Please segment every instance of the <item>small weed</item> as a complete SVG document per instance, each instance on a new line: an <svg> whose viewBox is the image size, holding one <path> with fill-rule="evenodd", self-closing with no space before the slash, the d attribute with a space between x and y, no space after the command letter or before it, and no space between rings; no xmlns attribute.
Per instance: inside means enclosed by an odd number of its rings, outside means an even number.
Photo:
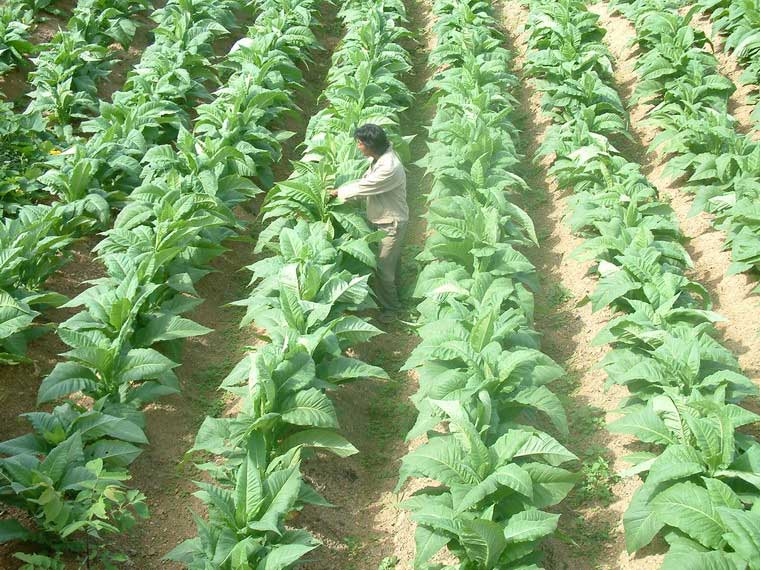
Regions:
<svg viewBox="0 0 760 570"><path fill-rule="evenodd" d="M568 369L567 363L563 363L563 367L565 368L566 372L565 376L554 383L555 391L561 396L571 396L581 387L581 375L577 371ZM571 406L565 401L566 408L570 410Z"/></svg>
<svg viewBox="0 0 760 570"><path fill-rule="evenodd" d="M569 407L569 418L572 433L583 436L589 436L598 431L604 429L606 423L604 410L595 406ZM588 453L583 454L588 456Z"/></svg>
<svg viewBox="0 0 760 570"><path fill-rule="evenodd" d="M619 480L618 476L611 471L609 463L603 456L598 456L592 461L584 462L581 470L582 476L582 480L574 494L575 501L579 505L591 502L598 502L605 506L609 506L614 500L615 496L612 490L612 486Z"/></svg>
<svg viewBox="0 0 760 570"><path fill-rule="evenodd" d="M400 561L398 557L394 556L384 558L378 567L378 570L395 570L397 565Z"/></svg>
<svg viewBox="0 0 760 570"><path fill-rule="evenodd" d="M372 453L366 453L361 455L363 466L377 477L382 479L396 477L397 469L390 456L394 443L403 439L405 435L412 426L414 414L412 405L406 401L399 401L396 396L401 389L402 379L393 374L390 380L382 384L373 396L369 408L369 429L375 448Z"/></svg>
<svg viewBox="0 0 760 570"><path fill-rule="evenodd" d="M350 536L346 536L344 542L348 550L349 558L354 559L360 554L364 547L362 540L356 536L348 535Z"/></svg>
<svg viewBox="0 0 760 570"><path fill-rule="evenodd" d="M571 291L562 284L552 284L547 290L547 297L546 295L547 304L552 307L557 307L565 303L573 298Z"/></svg>

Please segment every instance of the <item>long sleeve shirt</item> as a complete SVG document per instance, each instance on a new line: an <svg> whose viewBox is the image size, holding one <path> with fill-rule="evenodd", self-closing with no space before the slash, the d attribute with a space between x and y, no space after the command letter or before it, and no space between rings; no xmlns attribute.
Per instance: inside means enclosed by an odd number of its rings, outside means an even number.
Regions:
<svg viewBox="0 0 760 570"><path fill-rule="evenodd" d="M362 178L343 185L337 191L339 198L344 200L357 197L367 198L367 216L370 222L377 224L390 223L396 221L407 221L409 216L406 198L406 174L402 163L391 146L385 153L372 162L369 168Z"/></svg>

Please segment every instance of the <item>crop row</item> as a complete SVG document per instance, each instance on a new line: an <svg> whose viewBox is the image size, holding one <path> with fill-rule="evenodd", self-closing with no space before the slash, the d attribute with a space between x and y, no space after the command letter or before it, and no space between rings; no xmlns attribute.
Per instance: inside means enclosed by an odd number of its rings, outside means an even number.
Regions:
<svg viewBox="0 0 760 570"><path fill-rule="evenodd" d="M133 190L142 184L143 163L152 159L148 153L157 147L176 140L181 129L189 129L191 111L201 101L211 99L206 85L217 80L210 62L213 42L235 26L234 12L247 4L242 0L173 0L153 13L155 41L143 53L141 60L129 74L123 89L113 94L111 103L100 101L100 115L83 123L82 130L92 135L89 139L75 141L64 153L51 157L44 172L37 175L41 191L54 197L52 205L32 204L21 206L12 218L4 218L0 227L0 297L3 310L0 314L0 361L5 362L22 362L27 341L41 332L35 321L41 310L62 304L65 298L44 291L45 282L68 258L70 246L77 238L104 230L111 224L111 208L121 208ZM42 121L38 114L29 116L29 121Z"/></svg>
<svg viewBox="0 0 760 570"><path fill-rule="evenodd" d="M706 50L707 38L688 24L698 8L694 7L685 15L679 15L671 0L618 1L615 6L634 22L637 44L642 52L636 66L640 80L635 91L634 100L654 105L647 115L648 122L656 126L660 131L649 147L669 156L666 172L674 178L686 177L685 189L696 194L691 212L705 211L715 215L714 224L727 233L726 246L731 249L733 262L729 270L730 274L756 270L760 264L760 143L736 131L736 121L728 112L729 97L735 89L733 83L719 72L717 59Z"/></svg>
<svg viewBox="0 0 760 570"><path fill-rule="evenodd" d="M51 4L53 0L9 0L0 7L0 75L3 75L17 66L34 52L34 46L30 40L31 33L36 15Z"/></svg>
<svg viewBox="0 0 760 570"><path fill-rule="evenodd" d="M572 189L569 222L573 231L587 239L576 253L579 259L593 261L592 270L599 282L589 299L595 311L607 306L616 314L593 341L612 347L600 364L607 374L607 385L623 385L630 394L621 403L622 418L609 425L611 431L635 435L643 445L626 459L634 466L626 472L644 479L623 517L628 551L638 551L660 535L670 545L662 568L757 570L760 559L760 513L757 508L760 489L760 444L743 429L760 418L738 404L758 390L740 371L734 356L718 342L714 324L722 318L710 310L710 299L704 287L683 275L692 263L681 243L683 238L673 211L659 199L657 191L641 173L638 165L625 159L615 148L615 142L629 137L627 112L613 86L611 57L602 41L605 32L580 0L533 1L528 25L530 49L528 70L543 93L542 109L553 121L540 152L554 158L550 171L562 188Z"/></svg>
<svg viewBox="0 0 760 570"><path fill-rule="evenodd" d="M128 50L137 29L136 15L148 9L148 0L79 0L73 10L66 29L58 31L52 39L39 47L40 53L33 61L35 68L30 74L29 81L33 89L28 95L31 100L24 114L38 113L51 128L54 137L62 141L71 140L73 127L72 122L88 117L98 110L97 85L110 74L113 57L110 45L117 42L124 50Z"/></svg>
<svg viewBox="0 0 760 570"><path fill-rule="evenodd" d="M2 523L0 540L31 539L58 550L77 550L134 524L135 515L147 516L141 492L124 487L129 467L146 443L142 406L179 390L175 370L182 340L209 331L181 315L201 303L193 285L208 272L209 261L223 252L222 241L241 228L231 209L257 192L249 177L266 177L272 162L280 158L279 136L268 128L290 105L290 92L302 80L296 64L303 61L315 41L309 29L312 14L297 9L284 14L277 2L260 2L261 13L245 40L232 47L225 64L233 73L209 104L199 106L193 132L181 128L173 144L157 145L144 157L140 183L96 250L108 273L68 305L85 308L58 327L59 336L71 349L40 386L38 402L62 402L51 411L25 414L35 432L0 444L0 500L26 512L34 530L11 520Z"/></svg>
<svg viewBox="0 0 760 570"><path fill-rule="evenodd" d="M185 542L166 556L192 569L288 569L320 544L308 532L293 528L292 515L307 505L329 506L301 476L301 458L318 449L344 457L358 452L340 433L335 408L327 393L348 382L364 377L388 377L382 369L345 355L348 349L382 332L352 312L374 307L367 280L377 261L369 245L378 238L353 208L332 202L329 190L343 181L360 175L365 165L350 134L365 121L383 122L394 134L398 129L398 112L411 101L411 94L398 77L410 69L409 55L397 42L409 34L397 22L405 20L401 2L366 0L345 2L337 14L347 32L334 54L323 97L327 104L308 124L304 155L289 179L277 184L268 194L262 210L268 226L260 233L257 250L272 253L249 267L253 274L251 295L238 303L248 309L241 326L255 325L260 341L222 383L222 388L239 400L235 416L205 419L192 451L213 460L197 465L215 481L199 483L197 495L208 507L208 522L197 516L198 536ZM313 0L301 0L301 9L313 9Z"/></svg>
<svg viewBox="0 0 760 570"><path fill-rule="evenodd" d="M505 48L488 4L473 0L437 0L433 7L437 40L429 62L437 70L428 85L436 105L427 156L420 161L434 181L428 200L428 237L418 260L424 264L412 296L419 300L421 342L404 366L418 371L419 391L412 399L418 411L417 423L407 436L408 441L426 435L426 441L404 457L398 488L410 477L422 478L427 484L403 504L417 523L415 568L443 568L430 562L444 547L459 560L459 567L475 570L538 568L541 556L537 543L554 532L560 516L541 510L559 503L574 486L576 475L560 466L577 458L547 433L532 424L547 420L561 433L567 435L566 416L559 399L547 386L564 375L564 370L540 350L539 336L533 328L534 296L538 281L534 266L517 250L538 243L531 218L513 202L528 187L514 172L520 158L515 147L517 131L510 118L517 102L510 94L517 82L510 70L511 55Z"/></svg>
<svg viewBox="0 0 760 570"><path fill-rule="evenodd" d="M697 4L705 11L709 13L713 24L713 31L725 36L724 50L733 54L744 69L740 79L743 83L751 85L753 103L757 104L760 100L760 2L756 0L697 0ZM751 115L756 125L760 125L760 106L757 106Z"/></svg>
<svg viewBox="0 0 760 570"><path fill-rule="evenodd" d="M15 113L13 104L0 102L0 119L2 123L0 134L0 211L5 216L16 216L20 205L38 202L48 195L38 177L45 172L45 161L53 154L60 152L59 148L72 140L73 124L98 110L97 84L109 75L114 57L110 44L117 41L126 51L133 39L137 26L133 20L134 16L148 8L147 0L83 0L76 3L64 30L59 30L51 40L34 49L39 56L32 60L36 67L28 76L33 89L27 96L31 101L23 113Z"/></svg>

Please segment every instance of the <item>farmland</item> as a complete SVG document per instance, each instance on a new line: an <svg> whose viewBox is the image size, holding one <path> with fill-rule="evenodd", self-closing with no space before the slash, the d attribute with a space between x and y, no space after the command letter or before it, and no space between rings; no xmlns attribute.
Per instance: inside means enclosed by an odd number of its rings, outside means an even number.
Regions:
<svg viewBox="0 0 760 570"><path fill-rule="evenodd" d="M760 7L754 0L498 0L350 0L331 4L317 0L11 0L0 8L0 485L0 567L15 570L98 568L261 570L534 570L760 569L760 405L760 285ZM380 236L356 205L335 199L331 192L367 169L352 132L365 122L383 126L406 168L410 221L399 274L405 312L387 325L378 320L373 285Z"/></svg>

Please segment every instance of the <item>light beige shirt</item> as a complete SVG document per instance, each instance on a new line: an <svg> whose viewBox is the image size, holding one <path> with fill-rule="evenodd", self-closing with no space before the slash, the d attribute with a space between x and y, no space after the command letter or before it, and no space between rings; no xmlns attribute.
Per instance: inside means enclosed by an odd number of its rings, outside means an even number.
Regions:
<svg viewBox="0 0 760 570"><path fill-rule="evenodd" d="M367 197L367 216L370 222L377 224L390 223L396 221L407 221L409 216L406 198L406 176L404 168L399 158L391 146L386 152L375 160L361 179L346 184L337 189L338 197L344 200L356 197Z"/></svg>

